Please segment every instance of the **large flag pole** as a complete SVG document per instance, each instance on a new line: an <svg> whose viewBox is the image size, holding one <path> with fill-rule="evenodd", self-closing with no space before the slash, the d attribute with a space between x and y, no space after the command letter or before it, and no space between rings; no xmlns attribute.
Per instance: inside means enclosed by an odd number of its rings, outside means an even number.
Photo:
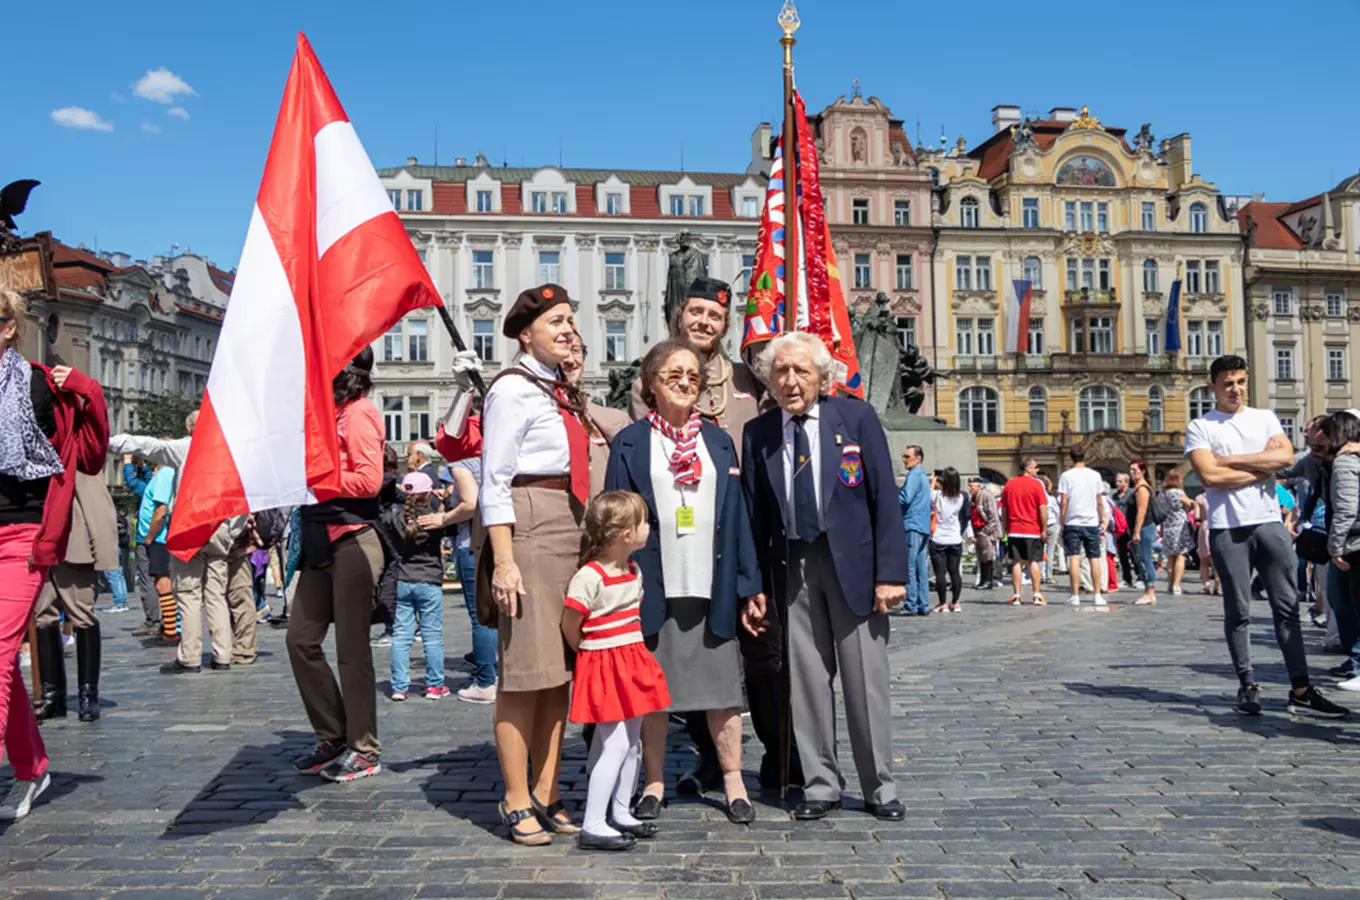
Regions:
<svg viewBox="0 0 1360 900"><path fill-rule="evenodd" d="M778 19L783 32L780 42L783 48L784 98L783 144L784 224L784 304L783 331L798 331L798 291L800 264L799 251L799 235L801 224L801 203L798 194L796 174L797 164L797 141L794 102L794 83L792 50L797 41L793 36L801 23L793 0L785 0Z"/></svg>

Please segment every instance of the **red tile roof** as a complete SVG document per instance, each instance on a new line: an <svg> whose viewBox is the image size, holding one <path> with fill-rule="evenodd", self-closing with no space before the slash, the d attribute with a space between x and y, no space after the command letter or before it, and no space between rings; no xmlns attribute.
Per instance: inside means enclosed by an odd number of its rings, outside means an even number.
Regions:
<svg viewBox="0 0 1360 900"><path fill-rule="evenodd" d="M715 188L712 195L712 202L711 217L721 219L731 219L735 217L732 201L732 195L728 189Z"/></svg>
<svg viewBox="0 0 1360 900"><path fill-rule="evenodd" d="M658 189L653 186L641 186L633 185L630 190L630 212L633 217L652 218L659 218L661 214Z"/></svg>
<svg viewBox="0 0 1360 900"><path fill-rule="evenodd" d="M598 213L595 200L595 190L594 185L576 184L576 215L595 217Z"/></svg>
<svg viewBox="0 0 1360 900"><path fill-rule="evenodd" d="M446 215L460 215L468 212L466 186L462 184L444 183L434 183L432 187L432 213Z"/></svg>
<svg viewBox="0 0 1360 900"><path fill-rule="evenodd" d="M501 182L501 213L507 215L520 215L522 210L521 203L520 182Z"/></svg>
<svg viewBox="0 0 1360 900"><path fill-rule="evenodd" d="M907 137L902 127L898 126L894 126L889 128L888 143L888 152L887 159L892 159L892 148L894 144L901 144L905 152L910 159L915 162L917 158L914 152L911 142Z"/></svg>
<svg viewBox="0 0 1360 900"><path fill-rule="evenodd" d="M980 160L978 177L989 181L1007 171L1009 158L1014 145L1011 132L1007 129L996 133L968 153L969 158ZM1071 123L1054 120L1039 120L1031 123L1036 145L1040 152L1047 152L1068 128ZM1121 141L1126 150L1131 149L1124 139L1126 128L1109 127L1104 130Z"/></svg>
<svg viewBox="0 0 1360 900"><path fill-rule="evenodd" d="M112 272L115 268L112 264L85 250L68 246L53 239L53 266L74 265L90 266L105 272Z"/></svg>
<svg viewBox="0 0 1360 900"><path fill-rule="evenodd" d="M1325 194L1319 194L1304 200L1298 201L1290 205L1279 215L1291 214L1298 211L1319 205Z"/></svg>
<svg viewBox="0 0 1360 900"><path fill-rule="evenodd" d="M82 266L67 265L59 266L54 266L54 273L59 286L72 289L102 292L106 289L106 279L102 273L96 272Z"/></svg>
<svg viewBox="0 0 1360 900"><path fill-rule="evenodd" d="M1303 245L1299 237L1280 219L1291 211L1291 204L1285 203L1249 202L1237 211L1238 222L1244 234L1248 229L1247 220L1249 216L1256 224L1256 231L1252 241L1253 246L1272 249L1300 249Z"/></svg>

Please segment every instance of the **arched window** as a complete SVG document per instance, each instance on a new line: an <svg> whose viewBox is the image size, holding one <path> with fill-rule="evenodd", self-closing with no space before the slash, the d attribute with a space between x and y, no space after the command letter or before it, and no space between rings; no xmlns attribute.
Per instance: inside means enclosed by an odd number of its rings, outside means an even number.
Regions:
<svg viewBox="0 0 1360 900"><path fill-rule="evenodd" d="M1162 432L1164 428L1164 397L1161 387L1151 386L1148 393L1148 410L1149 430L1153 432Z"/></svg>
<svg viewBox="0 0 1360 900"><path fill-rule="evenodd" d="M1118 393L1112 388L1103 386L1084 387L1079 396L1079 427L1082 432L1091 432L1105 430L1117 430L1121 427L1120 404Z"/></svg>
<svg viewBox="0 0 1360 900"><path fill-rule="evenodd" d="M971 387L962 391L959 396L959 427L981 434L994 434L999 432L998 405L997 393L991 389L983 387Z"/></svg>
<svg viewBox="0 0 1360 900"><path fill-rule="evenodd" d="M1189 408L1191 420L1205 416L1214 408L1214 400L1211 390L1207 387L1202 387L1193 388L1189 395Z"/></svg>
<svg viewBox="0 0 1360 900"><path fill-rule="evenodd" d="M1031 388L1028 394L1029 416L1029 432L1034 433L1047 433L1047 420L1046 397L1044 389L1036 386Z"/></svg>
<svg viewBox="0 0 1360 900"><path fill-rule="evenodd" d="M1191 204L1190 209L1190 229L1192 233L1207 233L1208 229L1208 214L1207 207L1202 202L1196 202Z"/></svg>
<svg viewBox="0 0 1360 900"><path fill-rule="evenodd" d="M1155 260L1149 258L1144 260L1143 265L1143 288L1144 292L1155 293L1159 291L1158 266Z"/></svg>
<svg viewBox="0 0 1360 900"><path fill-rule="evenodd" d="M1024 280L1029 281L1034 289L1042 289L1042 267L1040 259L1035 256L1031 256L1024 259L1022 271Z"/></svg>
<svg viewBox="0 0 1360 900"><path fill-rule="evenodd" d="M979 205L976 198L966 197L960 201L960 210L962 227L967 228L979 228Z"/></svg>

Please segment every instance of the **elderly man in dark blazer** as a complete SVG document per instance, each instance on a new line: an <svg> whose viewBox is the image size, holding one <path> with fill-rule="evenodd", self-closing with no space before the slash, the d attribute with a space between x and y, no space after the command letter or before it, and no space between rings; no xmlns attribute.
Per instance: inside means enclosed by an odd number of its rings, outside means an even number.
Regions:
<svg viewBox="0 0 1360 900"><path fill-rule="evenodd" d="M844 781L837 764L833 680L839 670L853 755L867 811L881 819L900 820L905 816L891 772L891 711L887 649L890 609L904 600L907 575L906 545L890 453L884 432L872 407L857 399L825 396L834 362L819 338L803 333L789 333L774 339L764 353L769 365L768 383L780 406L749 422L743 435L742 474L765 592L745 603L743 626L760 632L767 616L767 595L775 600L787 630L793 732L802 761L805 799L793 811L796 819L820 819L839 806Z"/></svg>

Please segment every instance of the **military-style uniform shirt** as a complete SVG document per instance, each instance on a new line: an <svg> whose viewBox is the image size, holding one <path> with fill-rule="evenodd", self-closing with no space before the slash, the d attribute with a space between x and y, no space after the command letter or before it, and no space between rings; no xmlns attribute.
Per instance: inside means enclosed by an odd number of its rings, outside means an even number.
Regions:
<svg viewBox="0 0 1360 900"><path fill-rule="evenodd" d="M732 438L737 454L741 454L744 426L762 412L762 399L765 393L764 387L744 363L730 361L720 353L714 353L705 364L708 386L699 396L696 408L699 413L719 426ZM631 397L631 413L634 420L644 418L650 410L642 400L641 378L633 383Z"/></svg>

